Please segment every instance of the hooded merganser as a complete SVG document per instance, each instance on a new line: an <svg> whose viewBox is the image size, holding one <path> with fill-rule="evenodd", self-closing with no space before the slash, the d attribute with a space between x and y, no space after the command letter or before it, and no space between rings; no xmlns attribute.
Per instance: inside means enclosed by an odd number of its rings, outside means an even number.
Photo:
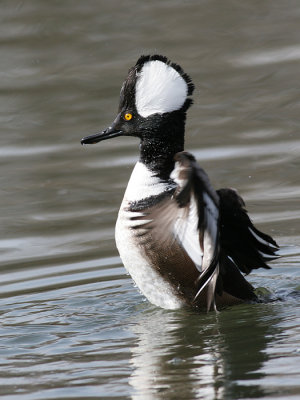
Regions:
<svg viewBox="0 0 300 400"><path fill-rule="evenodd" d="M242 276L257 268L270 268L265 262L277 258L278 245L271 237L255 228L247 214L243 200L234 189L214 190L204 170L200 168L192 154L183 151L186 112L192 103L191 95L195 86L180 66L159 55L141 56L130 70L121 90L118 114L111 126L100 133L82 138L81 144L89 144L119 136L134 136L140 138L140 158L134 168L121 205L116 225L116 244L125 267L141 291L151 303L169 310L188 306L209 308L244 301L258 301L254 289Z"/></svg>

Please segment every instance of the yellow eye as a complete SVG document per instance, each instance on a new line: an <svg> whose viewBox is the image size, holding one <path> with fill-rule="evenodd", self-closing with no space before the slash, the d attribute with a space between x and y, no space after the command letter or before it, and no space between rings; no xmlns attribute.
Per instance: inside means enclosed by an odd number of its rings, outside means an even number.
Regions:
<svg viewBox="0 0 300 400"><path fill-rule="evenodd" d="M132 114L130 113L126 113L124 116L125 120L129 121L130 120L132 119Z"/></svg>

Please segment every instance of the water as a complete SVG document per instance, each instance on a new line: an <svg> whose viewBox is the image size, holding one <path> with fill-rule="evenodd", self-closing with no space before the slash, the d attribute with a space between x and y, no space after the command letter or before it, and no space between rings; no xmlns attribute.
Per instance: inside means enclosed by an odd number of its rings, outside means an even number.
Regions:
<svg viewBox="0 0 300 400"><path fill-rule="evenodd" d="M126 1L44 2L31 0L25 1L1 1L0 48L1 205L0 368L0 398L9 400L114 398L119 399L300 399L300 326L299 300L300 278L300 161L299 108L300 6L297 1L162 1ZM133 165L138 155L138 144L135 139L121 138L82 148L79 143L82 137L107 127L115 116L121 82L140 54L155 52L165 54L183 66L196 84L195 103L188 115L186 148L192 151L209 174L215 187L229 186L239 189L257 226L274 236L281 245L284 257L272 263L272 271L257 271L249 278L255 286L265 287L282 300L265 304L235 306L219 313L199 314L192 311L162 311L144 300L124 271L114 244L114 226L119 205Z"/></svg>

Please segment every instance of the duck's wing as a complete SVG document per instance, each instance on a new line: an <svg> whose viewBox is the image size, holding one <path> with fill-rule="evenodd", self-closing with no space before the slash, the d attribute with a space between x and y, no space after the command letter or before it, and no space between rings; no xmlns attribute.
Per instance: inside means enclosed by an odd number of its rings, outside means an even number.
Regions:
<svg viewBox="0 0 300 400"><path fill-rule="evenodd" d="M247 300L256 299L254 292L254 288L248 283L241 273L250 273L253 269L262 268L271 268L265 263L279 257L277 253L279 247L275 241L268 235L258 230L253 224L249 217L245 208L245 203L235 190L231 189L221 189L217 191L219 198L220 228L220 273L217 285L217 291L220 295L223 290L232 295L241 299Z"/></svg>
<svg viewBox="0 0 300 400"><path fill-rule="evenodd" d="M186 209L194 224L194 228L198 234L200 247L202 251L202 263L198 280L198 291L194 299L195 301L206 286L207 288L207 308L209 309L213 302L215 308L215 287L219 272L219 199L217 194L211 185L208 177L204 170L198 165L193 155L187 152L176 153L175 160L175 168L171 176L178 185L175 197L178 207ZM179 237L184 244L186 237L183 235ZM182 228L186 225L186 221L183 221ZM189 255L188 247L184 246Z"/></svg>
<svg viewBox="0 0 300 400"><path fill-rule="evenodd" d="M245 208L245 203L235 190L231 189L222 189L217 190L220 200L220 223L221 245L223 251L231 258L241 271L247 274L253 269L262 268L271 268L265 263L279 257L277 253L279 247L272 237L258 230L253 224L249 217Z"/></svg>
<svg viewBox="0 0 300 400"><path fill-rule="evenodd" d="M208 310L214 301L215 287L218 274L219 244L219 226L218 195L211 186L205 172L201 169L192 155L186 152L180 152L175 155L175 167L170 177L177 183L177 187L172 196L162 200L143 215L145 222L142 227L146 237L148 237L148 230L151 230L151 240L154 244L158 242L166 249L171 248L176 243L190 258L199 272L199 276L197 280L197 292L194 299L195 302L203 289L207 287L207 304Z"/></svg>

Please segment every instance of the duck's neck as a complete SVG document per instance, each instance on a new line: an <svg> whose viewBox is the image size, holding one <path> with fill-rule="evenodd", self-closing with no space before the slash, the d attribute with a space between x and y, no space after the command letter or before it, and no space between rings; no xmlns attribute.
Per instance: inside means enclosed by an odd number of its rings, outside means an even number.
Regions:
<svg viewBox="0 0 300 400"><path fill-rule="evenodd" d="M153 131L149 133L149 137L145 137L141 140L140 147L140 161L148 167L155 175L164 180L169 180L170 174L174 167L174 157L176 153L184 150L184 126L185 120L181 119L175 124L164 124L157 129L153 135Z"/></svg>

